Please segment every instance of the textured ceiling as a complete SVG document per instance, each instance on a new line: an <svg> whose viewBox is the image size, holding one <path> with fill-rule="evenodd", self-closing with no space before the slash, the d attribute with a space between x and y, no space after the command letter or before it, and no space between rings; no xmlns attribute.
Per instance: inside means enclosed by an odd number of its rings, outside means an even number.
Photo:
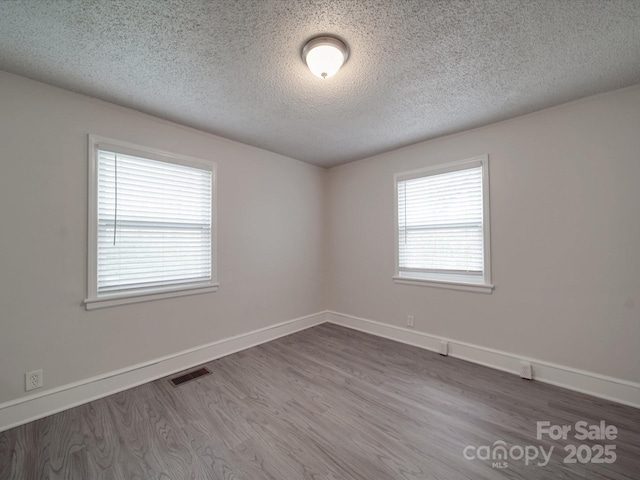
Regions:
<svg viewBox="0 0 640 480"><path fill-rule="evenodd" d="M494 122L596 93L640 83L640 0L439 0L234 0L95 0L0 0L0 69L119 104L321 166L336 165L434 137ZM350 47L350 59L336 76L325 81L312 76L299 55L305 40L326 32L343 38Z"/></svg>

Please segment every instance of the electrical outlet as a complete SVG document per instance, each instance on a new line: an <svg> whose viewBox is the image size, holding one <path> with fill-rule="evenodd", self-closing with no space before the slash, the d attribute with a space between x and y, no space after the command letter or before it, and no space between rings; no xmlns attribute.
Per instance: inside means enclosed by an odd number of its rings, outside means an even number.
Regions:
<svg viewBox="0 0 640 480"><path fill-rule="evenodd" d="M37 370L35 371L29 372L25 374L25 390L28 391L43 387L43 370Z"/></svg>
<svg viewBox="0 0 640 480"><path fill-rule="evenodd" d="M448 356L448 342L444 340L441 340L439 344L439 353L444 356Z"/></svg>
<svg viewBox="0 0 640 480"><path fill-rule="evenodd" d="M520 366L520 374L521 378L525 379L532 380L532 367L531 363L523 361L521 361Z"/></svg>
<svg viewBox="0 0 640 480"><path fill-rule="evenodd" d="M407 326L413 328L414 326L414 316L410 315L408 315L407 318Z"/></svg>

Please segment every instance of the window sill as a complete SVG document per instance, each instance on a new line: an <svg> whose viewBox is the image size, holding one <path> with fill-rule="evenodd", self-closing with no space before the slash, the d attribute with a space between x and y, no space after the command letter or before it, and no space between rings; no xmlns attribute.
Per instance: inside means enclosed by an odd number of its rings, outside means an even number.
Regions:
<svg viewBox="0 0 640 480"><path fill-rule="evenodd" d="M84 300L86 310L92 310L121 305L144 302L161 299L209 293L217 291L219 286L218 283L200 287L193 287L171 290L166 290L154 292L141 292L124 295L114 295L95 298L89 298Z"/></svg>
<svg viewBox="0 0 640 480"><path fill-rule="evenodd" d="M491 294L493 290L494 284L475 283L451 281L436 280L430 279L430 280L398 276L394 276L393 279L394 283L436 288L449 289L461 291L467 291L477 293Z"/></svg>

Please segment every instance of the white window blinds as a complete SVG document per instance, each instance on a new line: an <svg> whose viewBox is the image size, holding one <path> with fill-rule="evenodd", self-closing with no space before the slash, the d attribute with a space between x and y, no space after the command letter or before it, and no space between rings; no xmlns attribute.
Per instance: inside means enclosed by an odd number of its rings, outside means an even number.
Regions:
<svg viewBox="0 0 640 480"><path fill-rule="evenodd" d="M484 268L483 217L483 180L482 163L443 172L406 176L397 178L398 212L398 266L400 275L409 276L427 274L482 276Z"/></svg>
<svg viewBox="0 0 640 480"><path fill-rule="evenodd" d="M97 296L132 293L210 284L212 277L212 174L211 170L113 152L99 146L97 152Z"/></svg>

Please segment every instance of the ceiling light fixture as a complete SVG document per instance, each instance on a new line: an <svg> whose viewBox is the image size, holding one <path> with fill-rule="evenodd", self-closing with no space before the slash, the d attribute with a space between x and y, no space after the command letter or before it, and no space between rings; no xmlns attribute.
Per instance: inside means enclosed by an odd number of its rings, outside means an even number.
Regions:
<svg viewBox="0 0 640 480"><path fill-rule="evenodd" d="M348 49L345 43L335 37L325 36L310 39L303 48L302 55L303 59L313 74L321 78L329 78L336 74L337 72L346 61L348 57Z"/></svg>

